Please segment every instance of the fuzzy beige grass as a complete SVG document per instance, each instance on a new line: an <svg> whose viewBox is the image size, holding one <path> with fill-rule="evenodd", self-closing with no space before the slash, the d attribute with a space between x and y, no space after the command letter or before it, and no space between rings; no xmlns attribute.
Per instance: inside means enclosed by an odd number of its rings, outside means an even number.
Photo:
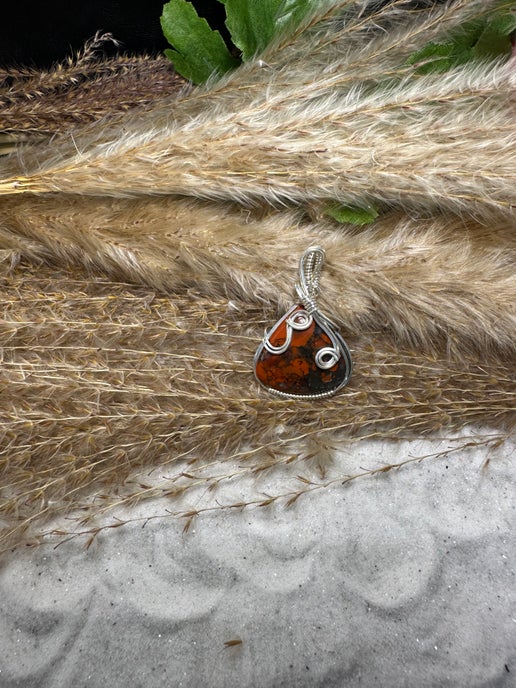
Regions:
<svg viewBox="0 0 516 688"><path fill-rule="evenodd" d="M224 460L238 458L244 474L276 469L310 454L309 437L322 441L342 436L349 441L365 438L416 436L438 430L447 432L478 420L503 434L511 428L514 391L511 366L500 361L485 361L468 355L460 363L408 349L395 349L373 333L349 339L356 365L353 381L343 394L320 403L275 399L260 390L252 375L252 355L265 326L274 318L274 310L233 300L208 298L194 292L167 297L146 288L46 268L21 265L12 272L5 267L1 283L2 301L1 335L3 346L0 380L0 452L2 541L5 547L25 538L38 537L52 516L76 513L83 524L99 523L114 505L130 505L158 495L169 497L171 509L188 490L204 481L207 486L230 477L224 469ZM167 483L154 487L145 476L157 465L168 474Z"/></svg>
<svg viewBox="0 0 516 688"><path fill-rule="evenodd" d="M136 200L59 196L3 199L0 203L0 248L20 248L26 257L43 258L57 265L78 264L97 269L116 278L143 283L163 292L194 287L209 298L231 297L253 305L276 304L281 309L290 305L299 256L311 244L322 243L328 254L322 285L322 305L327 304L347 335L381 331L388 341L429 351L446 349L459 356L471 350L513 356L516 325L516 276L514 268L516 245L513 222L503 218L487 226L454 217L412 218L391 212L369 228L346 228L327 221L308 222L301 214L291 212L254 214L226 205L172 198L150 198Z"/></svg>
<svg viewBox="0 0 516 688"><path fill-rule="evenodd" d="M178 194L256 204L311 204L330 199L361 205L373 202L420 208L440 208L483 215L510 212L516 202L515 105L513 98L516 75L513 65L473 64L442 74L419 76L405 64L410 51L435 37L441 20L445 29L484 13L501 3L492 1L460 0L438 11L407 12L398 31L391 28L406 3L399 0L371 14L361 15L362 2L334 0L322 3L303 34L270 47L264 54L210 88L196 90L173 104L165 100L145 113L119 120L114 128L92 127L61 142L57 150L26 152L0 166L0 193L49 192L118 196L149 194Z"/></svg>
<svg viewBox="0 0 516 688"><path fill-rule="evenodd" d="M128 115L111 113L112 121L58 135L51 148L34 145L0 163L0 334L3 350L0 371L0 548L41 539L47 528L68 532L120 526L120 510L147 499L166 497L170 512L191 519L199 511L187 508L187 497L199 486L210 493L227 481L300 466L299 486L263 496L258 489L230 507L295 502L304 492L394 468L386 466L334 478L323 475L334 441L357 442L367 438L406 438L458 431L477 422L492 430L484 446L501 441L513 429L515 352L514 77L511 64L467 67L439 77L417 77L405 58L443 30L490 10L496 3L459 0L439 11L407 12L400 0L383 9L361 12L362 2L326 0L298 34L226 78L183 96L162 97ZM263 332L291 302L299 255L313 242L325 246L328 258L322 277L321 307L337 320L353 352L355 371L350 385L338 396L316 403L271 398L253 379L252 356ZM363 203L371 200L401 207L385 211L373 227L362 229L336 225L323 216L327 199ZM75 67L69 73L44 76L49 92L70 77ZM18 100L37 86L34 74L12 97ZM84 93L94 93L94 75L83 80ZM271 210L270 204L302 205L300 209ZM50 98L64 113L79 100L66 103ZM151 479L157 466L167 474L161 482ZM44 132L45 122L39 119L33 131Z"/></svg>

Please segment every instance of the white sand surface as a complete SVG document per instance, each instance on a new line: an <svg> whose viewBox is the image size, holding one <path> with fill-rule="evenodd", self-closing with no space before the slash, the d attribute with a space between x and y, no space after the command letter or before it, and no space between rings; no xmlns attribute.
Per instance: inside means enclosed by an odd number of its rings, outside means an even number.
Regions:
<svg viewBox="0 0 516 688"><path fill-rule="evenodd" d="M487 688L516 686L516 655L514 445L508 442L498 449L470 448L454 454L413 463L401 469L314 491L286 510L279 502L273 507L211 512L196 519L187 535L182 532L184 522L173 518L133 524L102 533L87 551L79 538L61 545L21 550L9 556L0 571L0 688L50 688L171 688L390 687L431 688L436 687ZM364 442L341 451L332 470L346 470L346 465L373 467L412 455L423 455L443 449L444 442L421 441L409 443ZM246 487L240 480L227 487L233 499ZM230 640L241 640L241 644L225 647ZM268 481L284 480L274 475Z"/></svg>

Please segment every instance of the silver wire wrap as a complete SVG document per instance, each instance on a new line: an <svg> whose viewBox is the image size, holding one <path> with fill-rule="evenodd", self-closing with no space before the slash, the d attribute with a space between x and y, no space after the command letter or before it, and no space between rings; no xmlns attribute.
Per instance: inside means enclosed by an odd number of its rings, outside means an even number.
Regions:
<svg viewBox="0 0 516 688"><path fill-rule="evenodd" d="M312 314L318 311L317 302L316 302L319 291L319 282L325 258L325 250L320 246L311 246L302 254L299 265L299 281L296 285L296 292L307 313Z"/></svg>
<svg viewBox="0 0 516 688"><path fill-rule="evenodd" d="M265 333L263 344L266 350L273 354L282 354L289 348L292 340L293 330L301 331L309 328L313 321L313 316L305 311L300 311L295 313L286 320L286 337L284 343L279 346L275 346L270 342L270 338L274 333L279 323L267 333Z"/></svg>
<svg viewBox="0 0 516 688"><path fill-rule="evenodd" d="M299 300L269 331L265 331L264 337L255 354L255 374L259 382L272 393L284 398L313 400L331 396L349 382L353 366L350 352L335 323L319 311L317 304L317 298L319 294L319 283L326 252L321 246L311 246L302 255L299 264L299 282L294 286ZM343 358L339 375L343 375L336 386L324 391L304 394L289 393L268 385L261 380L257 373L257 364L261 359L264 350L271 354L281 355L291 347L294 331L307 330L314 322L330 340L332 346L325 346L312 353L316 366L321 370L330 370ZM285 340L281 344L273 345L270 340L284 323L285 329ZM305 355L301 350L301 355Z"/></svg>

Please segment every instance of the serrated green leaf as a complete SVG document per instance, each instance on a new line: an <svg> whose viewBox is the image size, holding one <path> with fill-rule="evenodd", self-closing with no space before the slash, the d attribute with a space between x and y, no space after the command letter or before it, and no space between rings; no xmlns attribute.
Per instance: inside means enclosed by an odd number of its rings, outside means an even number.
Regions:
<svg viewBox="0 0 516 688"><path fill-rule="evenodd" d="M511 35L516 29L516 5L515 7L515 11L508 13L500 14L495 16L490 20L489 25L491 27L502 35Z"/></svg>
<svg viewBox="0 0 516 688"><path fill-rule="evenodd" d="M275 19L277 30L282 31L287 27L296 27L310 11L317 8L320 3L320 0L282 0L275 15Z"/></svg>
<svg viewBox="0 0 516 688"><path fill-rule="evenodd" d="M239 62L232 57L219 32L211 29L205 19L199 17L191 3L186 0L170 0L163 8L161 19L162 30L169 43L173 46L174 50L166 50L165 54L173 61L175 69L182 75L197 84L205 82L213 74L223 74L238 66Z"/></svg>
<svg viewBox="0 0 516 688"><path fill-rule="evenodd" d="M460 53L460 48L465 49L470 49L475 45L482 33L486 25L486 18L476 18L463 23L451 31L448 36L448 40Z"/></svg>
<svg viewBox="0 0 516 688"><path fill-rule="evenodd" d="M377 218L379 214L376 208L371 205L365 207L346 205L334 203L330 203L324 211L324 215L332 218L341 223L346 223L360 226L372 223Z"/></svg>
<svg viewBox="0 0 516 688"><path fill-rule="evenodd" d="M511 54L512 46L510 35L516 28L516 14L505 14L496 16L490 21L487 24L478 38L473 48L473 55L478 59L491 59Z"/></svg>
<svg viewBox="0 0 516 688"><path fill-rule="evenodd" d="M408 59L406 63L416 65L417 74L427 74L433 72L444 72L450 69L467 63L472 60L494 59L510 55L512 50L510 35L516 28L516 15L511 13L502 13L466 22L452 31L442 43L430 43L414 53Z"/></svg>
<svg viewBox="0 0 516 688"><path fill-rule="evenodd" d="M276 13L282 0L220 0L225 6L227 18L225 22L234 43L241 51L243 60L248 60L263 50L271 41L277 31L275 20Z"/></svg>
<svg viewBox="0 0 516 688"><path fill-rule="evenodd" d="M420 74L426 74L445 71L449 69L453 66L455 57L454 54L454 47L451 43L447 44L443 44L429 43L417 52L412 54L407 61L407 63L417 65L417 72Z"/></svg>

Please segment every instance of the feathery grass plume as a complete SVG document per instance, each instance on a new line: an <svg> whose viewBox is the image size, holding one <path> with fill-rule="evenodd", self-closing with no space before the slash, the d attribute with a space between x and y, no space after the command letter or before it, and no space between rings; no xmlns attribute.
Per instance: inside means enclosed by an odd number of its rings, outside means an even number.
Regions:
<svg viewBox="0 0 516 688"><path fill-rule="evenodd" d="M339 227L320 217L319 201L339 196L313 194L310 178L300 201L299 176L333 153L337 164L349 147L364 145L363 156L379 152L406 121L409 135L396 141L411 191L393 198L405 207L415 205L417 182L429 186L420 205L436 206L434 152L439 145L451 164L460 149L455 139L459 121L470 144L474 125L482 134L467 154L479 153L477 173L494 169L501 149L487 141L487 125L507 126L508 88L496 90L483 102L464 82L481 74L508 86L504 67L457 70L446 78L464 84L445 103L418 102L415 112L389 100L374 115L366 110L382 95L427 93L439 83L413 74L406 57L441 31L493 7L494 2L458 2L436 14L402 12L403 2L361 14L364 3L326 1L293 38L279 40L265 55L220 82L192 91L177 104L174 97L155 100L148 114L116 115L116 121L55 138L55 159L42 148L28 148L21 163L3 161L4 171L21 165L57 180L61 163L84 176L73 192L0 198L0 334L3 346L0 373L0 492L1 548L31 537L39 539L54 517L73 517L59 534L78 527L94 537L101 527L119 527L122 509L161 495L170 503L162 510L184 517L186 529L196 513L211 507L190 508L188 498L198 487L210 495L228 481L249 478L250 491L230 508L278 503L293 504L306 491L393 469L390 465L365 471L355 466L348 477L325 475L335 441L416 437L481 422L495 433L485 443L501 442L514 423L514 219L502 211L486 227L470 217L387 214L369 229ZM317 403L272 398L259 388L252 375L252 355L264 331L291 300L299 255L312 242L328 248L320 306L337 315L356 362L353 380L341 395ZM274 151L252 148L264 133L289 145L281 153L284 174L268 177L269 191L252 198L262 207L254 211L168 195L176 177L183 180L189 196L213 195L232 199L233 163L246 153L261 185L256 161L267 161ZM479 213L494 178L467 180L474 162L457 159L469 195L463 199L467 213ZM299 476L298 485L264 496L254 479L269 471L287 477L291 464ZM337 136L341 130L351 137L343 150L302 149L306 139ZM310 205L311 222L303 211L270 212L262 203L276 198ZM508 159L500 159L500 184L493 208L504 211ZM343 104L357 103L357 130L343 116L325 119ZM241 151L218 167L234 126ZM446 181L442 207L462 208L451 197L457 180ZM356 198L370 198L373 177L366 176ZM298 115L307 118L309 129L289 130ZM194 156L212 191L200 187ZM424 162L430 173L418 181L413 170ZM108 188L114 178L142 187ZM383 134L372 150L365 147L370 133ZM281 187L291 178L293 195L281 196ZM144 199L101 198L110 195L145 195ZM93 174L98 197L86 197ZM157 162L162 187L152 187ZM477 108L468 123L464 103ZM113 280L92 276L100 270ZM198 152L188 158L187 143ZM316 178L323 189L329 177Z"/></svg>
<svg viewBox="0 0 516 688"><path fill-rule="evenodd" d="M25 536L39 536L51 517L76 513L84 525L109 516L113 510L156 496L167 496L171 509L181 508L182 498L199 485L211 490L227 479L281 470L293 462L305 462L307 481L317 467L317 442L329 444L340 438L351 442L366 438L407 438L437 431L447 432L480 421L499 436L509 431L514 418L514 367L508 362L464 354L461 361L451 361L443 351L438 355L422 354L408 348L394 348L375 332L350 338L356 364L355 375L345 393L317 404L274 398L258 388L252 373L252 355L265 326L276 316L273 308L234 299L207 297L192 290L161 296L149 288L92 277L77 268L66 271L22 262L12 271L6 251L0 270L2 365L0 369L0 514L3 530L0 542L6 546ZM239 468L225 466L229 460L237 460ZM159 481L152 471L159 467Z"/></svg>
<svg viewBox="0 0 516 688"><path fill-rule="evenodd" d="M56 265L81 264L120 279L143 283L162 291L177 291L194 286L208 297L234 297L253 305L279 305L281 309L290 304L297 275L297 260L309 244L321 243L327 250L327 267L323 274L321 306L326 304L348 334L382 331L386 339L429 351L446 347L457 356L471 349L514 355L516 287L516 240L513 223L503 218L486 227L471 220L413 217L389 213L368 229L336 228L330 221L307 222L298 211L253 214L227 205L169 197L152 197L138 200L54 195L47 197L14 197L0 202L0 249L18 248L27 257L42 258Z"/></svg>
<svg viewBox="0 0 516 688"><path fill-rule="evenodd" d="M172 111L166 98L144 114L120 120L114 128L89 127L71 140L62 140L55 150L31 152L30 146L17 160L11 157L0 166L0 193L45 192L121 196L148 194L178 194L256 204L311 204L329 199L358 206L376 203L418 208L439 208L482 215L510 212L516 200L516 164L513 152L516 142L513 96L516 72L511 64L473 64L453 69L447 74L420 75L406 62L411 50L436 37L440 18L447 29L500 5L497 1L459 0L443 9L408 12L395 33L379 30L399 20L404 3L399 0L365 15L363 2L352 0L329 0L321 5L294 39L280 40L258 57L210 87L198 89L176 102Z"/></svg>
<svg viewBox="0 0 516 688"><path fill-rule="evenodd" d="M130 57L122 55L113 58L103 59L100 51L106 42L115 42L111 35L99 33L87 43L81 52L49 70L41 70L13 67L0 69L0 132L9 135L11 143L36 140L61 132L71 127L110 117L121 111L126 111L137 106L144 106L161 96L169 96L180 91L187 92L184 80L176 74L166 58L145 56Z"/></svg>

